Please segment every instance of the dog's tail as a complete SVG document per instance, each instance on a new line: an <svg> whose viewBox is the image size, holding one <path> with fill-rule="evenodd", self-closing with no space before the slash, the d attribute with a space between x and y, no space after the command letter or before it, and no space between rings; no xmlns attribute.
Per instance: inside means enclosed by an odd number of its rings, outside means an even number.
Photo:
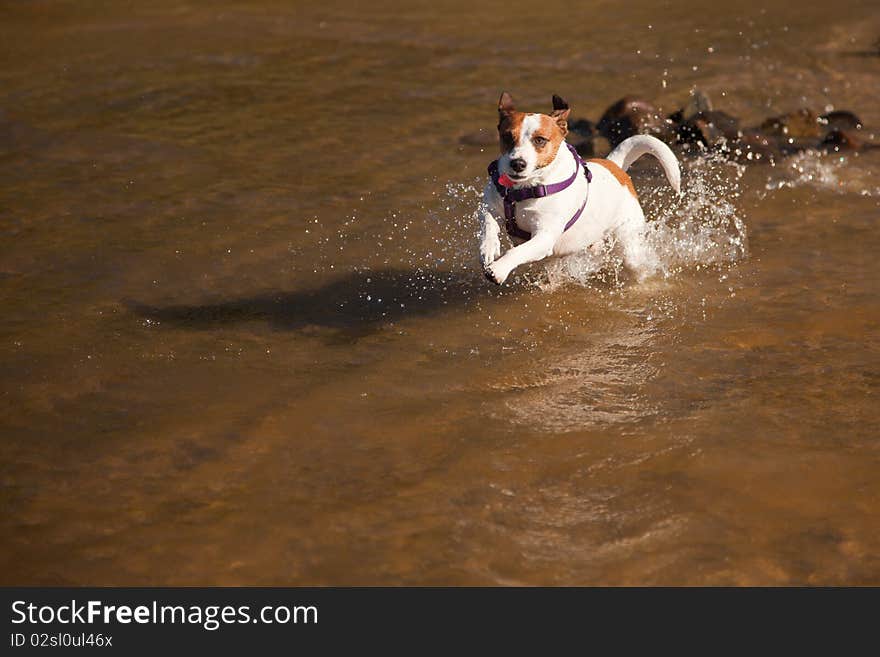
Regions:
<svg viewBox="0 0 880 657"><path fill-rule="evenodd" d="M658 159L670 184L676 192L680 194L681 177L679 164L674 154L668 146L660 140L652 136L646 135L636 135L625 140L616 147L607 158L625 171L640 157L645 154L650 154Z"/></svg>

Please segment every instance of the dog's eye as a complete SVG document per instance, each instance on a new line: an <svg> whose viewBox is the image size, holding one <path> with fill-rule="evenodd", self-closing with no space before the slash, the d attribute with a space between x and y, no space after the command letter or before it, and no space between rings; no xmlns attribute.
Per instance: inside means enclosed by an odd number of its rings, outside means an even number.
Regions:
<svg viewBox="0 0 880 657"><path fill-rule="evenodd" d="M547 138L539 136L535 136L533 139L533 143L538 147L540 148L547 144L549 140Z"/></svg>
<svg viewBox="0 0 880 657"><path fill-rule="evenodd" d="M501 140L504 145L509 148L513 146L514 141L513 136L511 132L506 132L501 134Z"/></svg>

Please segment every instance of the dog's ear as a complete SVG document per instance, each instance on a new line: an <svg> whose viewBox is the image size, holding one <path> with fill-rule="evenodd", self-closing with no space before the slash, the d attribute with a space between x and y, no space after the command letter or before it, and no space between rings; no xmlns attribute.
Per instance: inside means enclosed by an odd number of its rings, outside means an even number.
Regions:
<svg viewBox="0 0 880 657"><path fill-rule="evenodd" d="M568 131L567 120L570 113L570 109L568 103L558 95L553 95L552 98L553 111L551 112L550 116L555 119L558 125L562 131L563 135L567 135Z"/></svg>
<svg viewBox="0 0 880 657"><path fill-rule="evenodd" d="M569 110L569 104L562 98L558 95L553 94L552 99L552 104L554 112L562 110Z"/></svg>
<svg viewBox="0 0 880 657"><path fill-rule="evenodd" d="M513 99L509 93L505 91L501 95L498 105L498 110L500 115L508 114L514 112L515 110Z"/></svg>

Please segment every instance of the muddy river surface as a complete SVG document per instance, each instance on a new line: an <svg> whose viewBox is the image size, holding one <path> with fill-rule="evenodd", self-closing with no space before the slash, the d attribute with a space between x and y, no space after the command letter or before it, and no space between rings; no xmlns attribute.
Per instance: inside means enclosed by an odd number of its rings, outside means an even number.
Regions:
<svg viewBox="0 0 880 657"><path fill-rule="evenodd" d="M827 3L583 2L462 2L4 2L0 18L0 583L137 585L588 584L880 584L880 150L737 165L702 157L684 160L684 198L677 199L650 163L633 170L663 267L639 283L609 254L525 267L502 289L485 282L477 266L473 209L494 149L460 137L494 129L498 94L506 88L526 110L548 111L551 93L564 95L576 116L593 119L623 94L641 95L670 113L685 103L694 85L747 125L799 107L848 109L880 129L880 11L875 0Z"/></svg>

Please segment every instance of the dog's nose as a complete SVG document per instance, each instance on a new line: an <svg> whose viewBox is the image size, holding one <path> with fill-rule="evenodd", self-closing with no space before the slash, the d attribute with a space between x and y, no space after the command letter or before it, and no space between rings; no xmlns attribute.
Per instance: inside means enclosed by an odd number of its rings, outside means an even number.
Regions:
<svg viewBox="0 0 880 657"><path fill-rule="evenodd" d="M512 170L518 173L523 171L526 167L526 161L522 158L514 158L516 159L511 159L510 164Z"/></svg>

